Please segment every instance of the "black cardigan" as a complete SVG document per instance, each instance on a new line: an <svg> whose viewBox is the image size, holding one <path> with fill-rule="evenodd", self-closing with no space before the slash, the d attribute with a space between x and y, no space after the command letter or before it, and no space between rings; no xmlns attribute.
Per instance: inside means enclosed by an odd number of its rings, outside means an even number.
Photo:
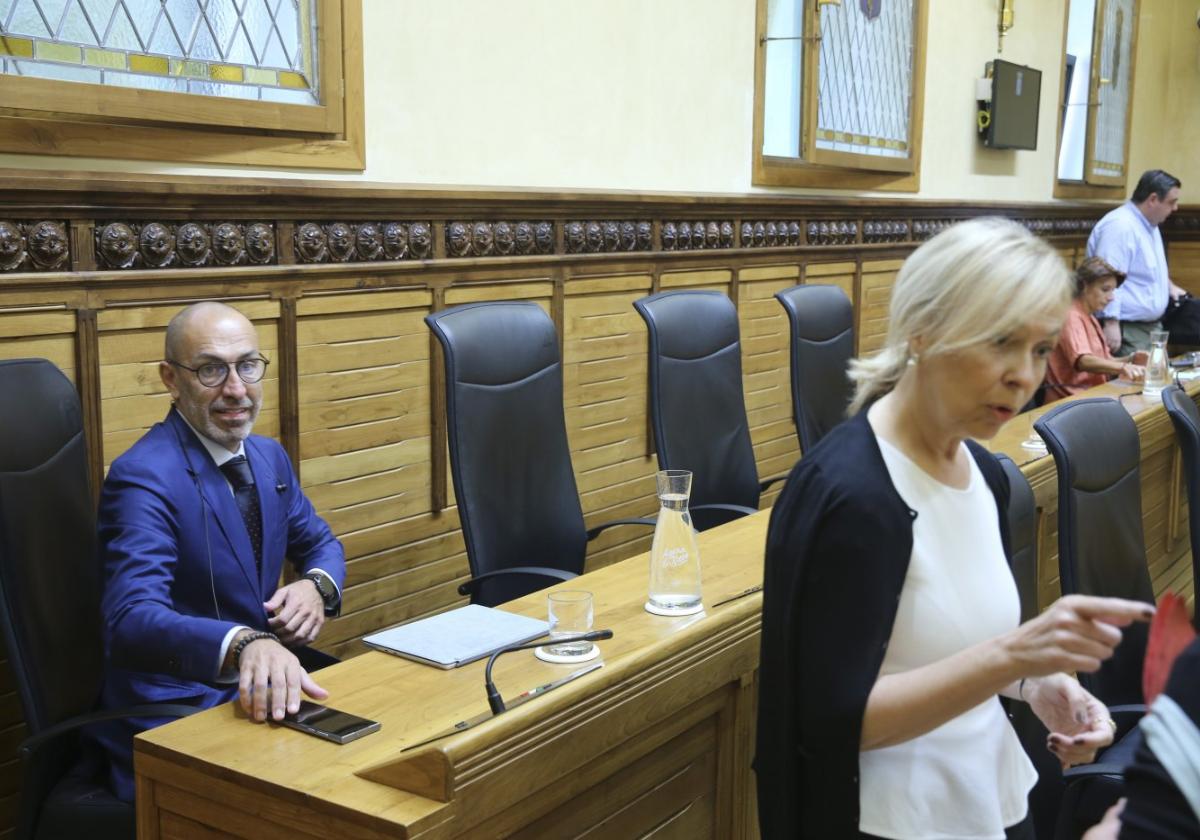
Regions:
<svg viewBox="0 0 1200 840"><path fill-rule="evenodd" d="M894 487L864 411L834 429L794 467L772 512L766 544L756 759L759 817L763 838L858 838L859 813L858 759L862 722L868 696L876 681L891 632L912 551L912 521L916 516ZM1007 476L992 455L970 440L967 444L996 500L1001 537L1006 558L1011 556L1006 513L1009 494Z"/></svg>

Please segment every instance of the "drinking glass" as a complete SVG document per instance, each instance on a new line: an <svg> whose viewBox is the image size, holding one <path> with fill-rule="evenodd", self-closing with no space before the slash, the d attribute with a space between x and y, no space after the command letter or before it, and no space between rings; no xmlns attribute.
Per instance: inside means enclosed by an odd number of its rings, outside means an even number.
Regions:
<svg viewBox="0 0 1200 840"><path fill-rule="evenodd" d="M557 639L586 633L592 630L594 617L593 598L592 593L586 591L564 590L548 594L549 641L544 650L553 655L566 657L587 655L592 651L593 643L588 641L556 642Z"/></svg>

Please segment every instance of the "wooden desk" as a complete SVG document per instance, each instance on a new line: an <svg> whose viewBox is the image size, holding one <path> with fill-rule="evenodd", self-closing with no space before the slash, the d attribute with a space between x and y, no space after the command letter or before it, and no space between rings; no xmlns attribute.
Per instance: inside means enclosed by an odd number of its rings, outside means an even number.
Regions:
<svg viewBox="0 0 1200 840"><path fill-rule="evenodd" d="M660 618L644 612L648 560L644 554L592 573L560 588L585 588L594 593L596 628L613 628L614 639L601 643L606 666L475 728L405 754L400 750L487 708L481 662L446 672L373 651L318 673L331 706L383 722L382 731L341 747L276 725L253 725L231 704L163 726L135 740L139 837L212 837L214 832L258 839L277 837L563 837L595 829L600 837L637 837L659 828L659 837L757 837L751 769L761 595L756 593L692 617ZM769 513L764 511L700 535L706 605L761 583L763 549ZM500 691L509 698L574 668L540 663L529 651L501 657L493 673ZM544 591L507 605L512 611L545 617Z"/></svg>

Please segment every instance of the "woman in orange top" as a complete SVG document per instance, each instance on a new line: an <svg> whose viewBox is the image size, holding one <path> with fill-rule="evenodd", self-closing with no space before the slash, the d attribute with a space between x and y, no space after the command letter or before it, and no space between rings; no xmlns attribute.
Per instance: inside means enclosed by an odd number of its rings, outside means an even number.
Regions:
<svg viewBox="0 0 1200 840"><path fill-rule="evenodd" d="M1114 358L1107 345L1100 325L1093 313L1101 310L1113 299L1115 289L1125 280L1125 275L1099 257L1089 257L1080 264L1075 273L1075 296L1056 346L1048 361L1046 402L1050 402L1104 383L1114 376L1121 376L1136 383L1144 378L1147 353L1139 351L1131 356Z"/></svg>

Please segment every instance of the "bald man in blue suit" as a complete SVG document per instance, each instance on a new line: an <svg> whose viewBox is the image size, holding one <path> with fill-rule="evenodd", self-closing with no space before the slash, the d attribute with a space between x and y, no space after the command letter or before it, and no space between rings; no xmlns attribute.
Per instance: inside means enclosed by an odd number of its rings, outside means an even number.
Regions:
<svg viewBox="0 0 1200 840"><path fill-rule="evenodd" d="M345 569L343 548L303 494L285 452L276 441L250 433L262 403L262 380L266 366L253 325L234 308L208 301L185 308L169 323L160 375L174 402L169 414L113 463L103 486L98 523L105 583L103 602L107 658L102 707L114 708L147 703L175 703L207 708L238 698L249 719L259 722L298 710L301 692L320 700L328 695L303 669L295 652L315 640L326 616L338 612ZM109 755L112 787L120 799L133 800L132 737L138 732L165 722L165 718L132 718L96 726L91 734ZM277 589L285 556L303 577Z"/></svg>

